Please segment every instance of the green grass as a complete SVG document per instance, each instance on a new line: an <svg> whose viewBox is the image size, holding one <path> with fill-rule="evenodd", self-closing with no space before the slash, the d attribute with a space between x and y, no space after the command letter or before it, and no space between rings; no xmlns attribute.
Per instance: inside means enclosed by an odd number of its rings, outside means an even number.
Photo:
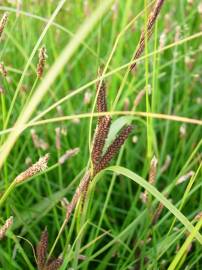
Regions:
<svg viewBox="0 0 202 270"><path fill-rule="evenodd" d="M172 1L166 0L150 41L146 41L146 48L139 60L135 74L131 74L129 69L141 32L145 27L150 1L108 1L49 1L22 1L19 14L14 0L12 4L5 0L0 4L0 16L7 10L9 19L0 42L0 62L4 62L9 75L5 78L0 73L0 85L4 90L4 94L0 93L0 227L12 215L15 222L4 239L0 241L0 269L36 269L34 250L39 240L42 230L47 227L49 234L49 253L56 257L60 255L65 259L60 269L96 269L100 270L109 269L127 270L132 269L179 269L200 270L202 266L201 246L202 242L201 227L201 220L196 221L195 216L202 211L202 176L201 165L202 135L201 56L201 16L198 10L199 0L194 1L189 5L186 0ZM131 123L135 126L133 132L110 167L98 175L91 183L84 206L78 204L68 224L60 231L65 218L65 210L60 201L65 197L69 202L90 161L90 150L97 117L95 108L97 69L104 64L104 76L107 86L107 97L109 110L112 115L113 122L107 144L110 143L124 124ZM33 163L48 152L50 153L48 169L16 187L10 186L16 176L27 168L26 161L30 157ZM44 44L46 45L48 57L43 78L38 81L36 74L38 59L38 49ZM159 161L155 186L150 185L147 180L153 154ZM37 135L50 145L47 150L39 149L34 146L30 132L33 127ZM68 149L80 147L80 152L63 164L58 163L59 158ZM164 209L156 224L151 225L151 216L157 206L159 201L164 204ZM140 91L151 87L152 95L147 92L136 109L133 102ZM177 179L193 170L196 174L181 185L176 185ZM56 126L66 131L61 134L61 149L56 149ZM139 197L145 188L149 194L149 204L144 204ZM161 171L167 155L171 155L171 163L166 171ZM83 103L85 92L91 92L91 101L87 104ZM180 128L184 125L187 133L180 137ZM124 112L125 100L129 99L129 108ZM165 32L165 43L161 46L160 39ZM179 38L175 36L178 26L180 30ZM133 136L138 136L138 141L134 143Z"/></svg>

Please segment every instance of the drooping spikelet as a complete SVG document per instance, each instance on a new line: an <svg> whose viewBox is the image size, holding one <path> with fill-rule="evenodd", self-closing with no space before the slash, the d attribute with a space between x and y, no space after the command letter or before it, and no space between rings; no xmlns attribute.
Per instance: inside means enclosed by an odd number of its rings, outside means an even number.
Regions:
<svg viewBox="0 0 202 270"><path fill-rule="evenodd" d="M129 134L130 134L132 130L132 126L130 124L122 129L120 133L114 141L108 148L106 152L103 156L99 163L96 167L95 170L94 175L98 173L98 172L102 170L106 167L107 167L113 157L117 154L121 147L124 143L126 139L127 139Z"/></svg>
<svg viewBox="0 0 202 270"><path fill-rule="evenodd" d="M43 74L46 60L47 57L46 48L44 45L39 51L39 59L37 67L37 72L38 78L41 78Z"/></svg>
<svg viewBox="0 0 202 270"><path fill-rule="evenodd" d="M107 110L106 93L106 85L103 79L100 79L97 83L96 87L98 95L97 93L97 111L100 112L106 112ZM102 76L102 72L101 68L98 72L98 75L101 76ZM100 117L98 117L98 124L99 122L102 118L102 116Z"/></svg>
<svg viewBox="0 0 202 270"><path fill-rule="evenodd" d="M0 72L3 76L4 77L8 76L7 75L7 71L5 67L4 63L0 63Z"/></svg>
<svg viewBox="0 0 202 270"><path fill-rule="evenodd" d="M6 220L5 224L1 227L0 228L0 240L1 240L5 237L6 233L12 225L13 223L13 217L12 216Z"/></svg>
<svg viewBox="0 0 202 270"><path fill-rule="evenodd" d="M36 129L31 129L30 133L31 133L32 140L34 145L37 149L47 150L49 148L49 144L43 140L43 139L38 136L35 130Z"/></svg>
<svg viewBox="0 0 202 270"><path fill-rule="evenodd" d="M161 10L162 6L164 2L164 0L157 0L152 12L151 13L148 19L146 30L147 31L143 31L140 38L137 49L134 56L133 60L135 60L139 58L143 52L145 47L145 41L147 37L148 41L152 34L153 27L158 16ZM130 68L132 71L136 66L136 62L132 64Z"/></svg>
<svg viewBox="0 0 202 270"><path fill-rule="evenodd" d="M142 89L138 94L135 99L134 102L135 109L137 106L138 106L146 92L146 89Z"/></svg>
<svg viewBox="0 0 202 270"><path fill-rule="evenodd" d="M91 179L91 175L90 171L87 171L81 181L75 192L73 197L70 203L68 204L66 214L66 221L68 221L78 201L83 194L84 193L86 192L88 186Z"/></svg>
<svg viewBox="0 0 202 270"><path fill-rule="evenodd" d="M25 171L18 175L15 179L15 183L18 184L35 175L40 172L45 170L47 167L48 160L49 158L49 154L47 154L43 157L42 157L34 164Z"/></svg>
<svg viewBox="0 0 202 270"><path fill-rule="evenodd" d="M88 170L82 179L74 194L74 195L70 203L67 205L66 218L65 222L67 223L80 198L85 199L89 184L93 177L100 171L106 167L114 156L120 149L124 143L132 129L132 126L128 126L122 129L120 133L114 141L109 147L103 156L103 150L105 143L106 139L108 135L111 123L111 117L104 115L105 116L98 117L98 121L92 149L91 156L92 163L93 167L92 171ZM98 95L97 102L97 108L98 112L103 112L107 111L106 96L106 87L104 83L100 82L97 86Z"/></svg>
<svg viewBox="0 0 202 270"><path fill-rule="evenodd" d="M156 157L154 155L153 157L150 164L149 178L149 182L150 184L154 184L155 180L156 182L157 167L158 161Z"/></svg>
<svg viewBox="0 0 202 270"><path fill-rule="evenodd" d="M171 156L169 155L167 155L165 161L160 170L161 174L166 171L169 167L171 162Z"/></svg>
<svg viewBox="0 0 202 270"><path fill-rule="evenodd" d="M157 168L158 161L156 157L154 155L150 163L149 178L149 180L148 178L149 183L153 185L154 184L156 180ZM146 203L148 199L148 193L146 189L142 195L142 199L144 203Z"/></svg>
<svg viewBox="0 0 202 270"><path fill-rule="evenodd" d="M164 208L164 205L160 202L158 206L157 207L156 211L155 211L152 219L152 223L153 225L156 224L159 219L160 216Z"/></svg>
<svg viewBox="0 0 202 270"><path fill-rule="evenodd" d="M37 261L37 265L39 270L43 270L46 262L46 259L48 247L48 232L46 228L42 233L40 239L39 243L38 244L36 249Z"/></svg>
<svg viewBox="0 0 202 270"><path fill-rule="evenodd" d="M47 261L48 243L48 232L46 228L42 233L38 244L36 250L36 254L37 264L38 270L55 270L59 269L63 262L63 259L59 258L53 259L55 258L51 258L48 260Z"/></svg>
<svg viewBox="0 0 202 270"><path fill-rule="evenodd" d="M111 117L109 116L104 116L100 121L99 126L98 124L97 128L93 144L92 153L91 158L92 156L92 161L94 166L96 166L99 162L101 158L102 153L109 131L111 123Z"/></svg>
<svg viewBox="0 0 202 270"><path fill-rule="evenodd" d="M195 172L193 171L189 171L187 174L180 176L176 183L178 185L188 180L192 177L194 176Z"/></svg>
<svg viewBox="0 0 202 270"><path fill-rule="evenodd" d="M59 258L55 259L52 261L53 262L48 263L44 270L58 270L62 264L63 263L63 259Z"/></svg>
<svg viewBox="0 0 202 270"><path fill-rule="evenodd" d="M80 150L79 148L73 148L75 149L70 149L66 151L64 155L63 155L59 158L59 162L60 164L64 164L65 162L66 161L70 158L78 154Z"/></svg>
<svg viewBox="0 0 202 270"><path fill-rule="evenodd" d="M4 13L3 16L0 21L0 38L1 38L5 27L8 19L8 14L6 13Z"/></svg>

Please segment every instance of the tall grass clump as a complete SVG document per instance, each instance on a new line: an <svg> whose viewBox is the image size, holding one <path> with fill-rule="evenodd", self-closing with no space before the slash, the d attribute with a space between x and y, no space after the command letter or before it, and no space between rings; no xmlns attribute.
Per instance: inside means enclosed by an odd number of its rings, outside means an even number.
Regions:
<svg viewBox="0 0 202 270"><path fill-rule="evenodd" d="M99 269L135 270L140 269L201 270L202 260L201 248L202 242L202 212L201 171L202 127L201 68L202 5L200 0L193 1L181 0L176 3L170 0L136 1L129 0L79 1L27 1L4 1L0 2L0 269L76 270Z"/></svg>

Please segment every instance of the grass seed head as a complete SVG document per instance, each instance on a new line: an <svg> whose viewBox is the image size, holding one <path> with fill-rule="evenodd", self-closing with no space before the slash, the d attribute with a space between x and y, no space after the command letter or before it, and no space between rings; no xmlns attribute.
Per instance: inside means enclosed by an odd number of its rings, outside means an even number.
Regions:
<svg viewBox="0 0 202 270"><path fill-rule="evenodd" d="M92 151L91 158L92 158L93 166L96 167L100 160L102 155L103 150L109 131L111 123L111 117L109 116L104 116L100 121L97 127L97 129L95 135Z"/></svg>
<svg viewBox="0 0 202 270"><path fill-rule="evenodd" d="M0 240L2 240L5 236L7 231L9 230L13 223L13 216L12 216L8 218L5 223L1 228L0 226Z"/></svg>
<svg viewBox="0 0 202 270"><path fill-rule="evenodd" d="M37 67L37 72L38 78L41 78L43 74L44 70L47 57L46 48L44 45L39 51L39 59Z"/></svg>
<svg viewBox="0 0 202 270"><path fill-rule="evenodd" d="M187 173L188 174L183 175L180 177L179 178L176 183L178 185L190 179L195 173L194 171L191 171Z"/></svg>
<svg viewBox="0 0 202 270"><path fill-rule="evenodd" d="M158 161L156 157L154 155L153 157L150 164L149 178L149 182L150 184L154 184L156 180L157 168Z"/></svg>
<svg viewBox="0 0 202 270"><path fill-rule="evenodd" d="M172 160L170 155L167 155L165 161L160 170L161 173L165 173L163 172L167 171L168 167L169 168L171 161Z"/></svg>
<svg viewBox="0 0 202 270"><path fill-rule="evenodd" d="M164 0L157 0L155 5L152 11L149 16L147 23L146 31L144 30L143 30L141 35L140 38L135 54L133 60L137 60L140 57L144 50L145 46L145 42L146 38L149 39L152 35L152 33L153 27L161 10L162 6L164 2ZM130 68L132 71L136 66L136 62L132 64Z"/></svg>
<svg viewBox="0 0 202 270"><path fill-rule="evenodd" d="M106 112L107 110L106 93L106 85L103 79L100 79L97 83L96 90L97 88L97 111L100 112ZM103 73L102 69L100 68L98 71L98 75L101 77ZM103 117L99 117L98 120L99 120Z"/></svg>
<svg viewBox="0 0 202 270"><path fill-rule="evenodd" d="M156 224L159 219L162 212L164 208L164 205L162 203L158 203L160 204L157 206L156 212L155 210L152 220L152 223L153 225Z"/></svg>
<svg viewBox="0 0 202 270"><path fill-rule="evenodd" d="M2 19L1 17L0 26L0 39L2 36L3 32L8 20L8 13L4 13Z"/></svg>
<svg viewBox="0 0 202 270"><path fill-rule="evenodd" d="M49 148L49 144L47 143L41 138L37 135L35 130L33 128L31 131L32 140L34 144L34 146L38 149L47 150Z"/></svg>
<svg viewBox="0 0 202 270"><path fill-rule="evenodd" d="M40 172L44 171L47 167L48 160L49 158L49 154L44 155L46 156L40 158L39 160L25 171L18 175L15 180L16 184L18 184L30 178Z"/></svg>
<svg viewBox="0 0 202 270"><path fill-rule="evenodd" d="M135 99L134 102L134 106L137 107L141 101L144 96L146 92L145 88L144 90L143 88L138 94Z"/></svg>
<svg viewBox="0 0 202 270"><path fill-rule="evenodd" d="M2 77L7 77L7 71L5 67L4 63L0 63L0 73L4 76Z"/></svg>
<svg viewBox="0 0 202 270"><path fill-rule="evenodd" d="M80 150L79 148L75 148L73 149L67 150L64 155L63 155L59 158L59 162L60 164L64 164L68 159L78 154Z"/></svg>
<svg viewBox="0 0 202 270"><path fill-rule="evenodd" d="M41 270L45 269L44 266L45 266L47 253L48 247L48 232L46 228L42 233L40 239L39 243L38 244L36 249L37 261L37 265L39 270Z"/></svg>
<svg viewBox="0 0 202 270"><path fill-rule="evenodd" d="M44 270L58 270L63 263L63 259L59 258L53 260L49 263L48 263Z"/></svg>
<svg viewBox="0 0 202 270"><path fill-rule="evenodd" d="M124 143L128 137L131 132L133 128L131 125L129 125L123 128L122 129L120 133L114 141L108 148L106 152L103 156L102 158L96 167L95 170L94 174L96 174L100 171L107 167L112 159L119 151L121 147Z"/></svg>

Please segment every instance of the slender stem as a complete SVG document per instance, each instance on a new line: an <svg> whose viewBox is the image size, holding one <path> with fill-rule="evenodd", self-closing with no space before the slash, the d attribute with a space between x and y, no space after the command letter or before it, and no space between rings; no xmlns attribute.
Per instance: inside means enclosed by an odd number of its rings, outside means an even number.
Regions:
<svg viewBox="0 0 202 270"><path fill-rule="evenodd" d="M49 253L47 258L47 262L49 260L54 250L57 243L58 242L61 235L68 221L65 217L65 220L64 220L62 225L55 240Z"/></svg>
<svg viewBox="0 0 202 270"><path fill-rule="evenodd" d="M14 180L6 190L0 199L0 208L4 202L7 198L10 193L14 188L16 185L16 181Z"/></svg>

